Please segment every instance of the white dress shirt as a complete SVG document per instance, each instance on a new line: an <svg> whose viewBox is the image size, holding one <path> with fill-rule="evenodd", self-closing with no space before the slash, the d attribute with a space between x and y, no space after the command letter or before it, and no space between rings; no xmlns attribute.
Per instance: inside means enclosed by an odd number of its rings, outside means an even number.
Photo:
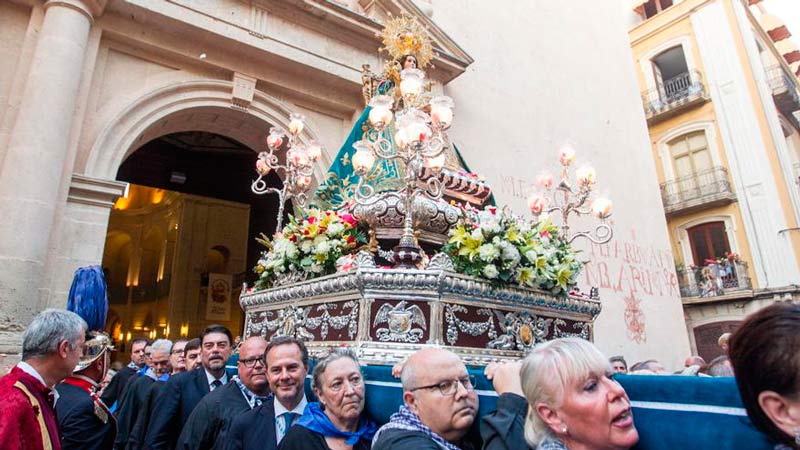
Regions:
<svg viewBox="0 0 800 450"><path fill-rule="evenodd" d="M207 378L207 382L209 386L210 391L212 391L216 388L211 384L217 379L204 368L203 369L205 372ZM227 372L225 372L222 377L218 378L218 380L223 384L219 387L226 385L224 384L227 384L228 380Z"/></svg>

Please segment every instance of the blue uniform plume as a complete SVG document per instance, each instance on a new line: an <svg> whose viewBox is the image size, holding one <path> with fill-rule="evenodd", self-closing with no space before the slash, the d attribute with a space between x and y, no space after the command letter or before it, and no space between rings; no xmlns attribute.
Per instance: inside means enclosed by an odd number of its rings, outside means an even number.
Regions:
<svg viewBox="0 0 800 450"><path fill-rule="evenodd" d="M104 274L100 266L80 267L75 273L68 297L67 310L74 312L79 315L87 322L89 330L104 330L108 311L108 302L106 284Z"/></svg>

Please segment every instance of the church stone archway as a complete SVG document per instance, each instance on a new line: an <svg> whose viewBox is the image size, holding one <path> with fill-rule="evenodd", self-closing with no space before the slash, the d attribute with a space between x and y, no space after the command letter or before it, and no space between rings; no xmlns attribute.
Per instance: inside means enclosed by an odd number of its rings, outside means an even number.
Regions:
<svg viewBox="0 0 800 450"><path fill-rule="evenodd" d="M123 352L116 358L125 359L125 345L132 337L192 337L208 323L222 323L238 334L241 325L237 298L243 281L252 281L251 269L261 250L252 238L262 232L268 234L274 232L277 201L276 196L256 196L249 193L256 157L271 126L287 127L290 107L259 92L246 111L231 106L231 82L198 81L167 86L148 93L118 114L99 133L84 166L84 173L94 179L131 182L131 196L121 201L124 207L114 209L104 233L127 233L132 239L131 261L122 294L110 299L116 315L112 332ZM225 276L231 287L229 309L223 314L209 314L205 307L209 283ZM156 256L140 247L145 243L145 226L159 226L164 244ZM228 253L222 274L217 265L209 263L208 254L224 247ZM315 186L327 168L329 160L325 154L315 166ZM299 139L306 142L317 138L310 122ZM125 205L138 196L148 199L137 205ZM281 180L274 172L269 183L280 187ZM156 267L142 268L140 263L155 260ZM138 284L140 274L148 274L148 283Z"/></svg>

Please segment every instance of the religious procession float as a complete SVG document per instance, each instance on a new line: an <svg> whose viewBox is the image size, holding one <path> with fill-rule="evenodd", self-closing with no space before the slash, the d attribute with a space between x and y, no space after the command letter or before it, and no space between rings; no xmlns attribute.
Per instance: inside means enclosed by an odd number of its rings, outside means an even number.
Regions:
<svg viewBox="0 0 800 450"><path fill-rule="evenodd" d="M422 69L430 64L433 50L425 29L413 19L402 17L389 20L382 34L383 49L390 57L380 75L363 66L363 94L367 105L335 159L327 178L313 195L308 195L313 165L324 151L318 143L301 140L305 117L292 113L287 131L272 127L256 166L258 177L251 186L256 193L277 195L280 203L277 232L260 240L267 247L255 268L259 280L242 294L240 302L246 315L244 337L291 335L304 340L313 356L340 344L354 348L365 365L393 365L425 345L447 346L471 365L481 366L500 359L519 357L539 342L568 335L591 339L593 322L602 308L595 288L584 294L576 289L576 280L586 262L571 244L578 238L607 243L613 231L606 221L611 212L611 201L592 196L596 176L591 166L574 167L575 151L567 146L558 151L560 175L541 175L528 201L531 215L524 218L495 205L490 186L470 170L447 135L454 119L452 98L433 94ZM570 218L595 215L590 230L574 232L569 225ZM282 172L283 188L267 187L266 176L272 171ZM283 207L290 200L295 209L285 225Z"/></svg>

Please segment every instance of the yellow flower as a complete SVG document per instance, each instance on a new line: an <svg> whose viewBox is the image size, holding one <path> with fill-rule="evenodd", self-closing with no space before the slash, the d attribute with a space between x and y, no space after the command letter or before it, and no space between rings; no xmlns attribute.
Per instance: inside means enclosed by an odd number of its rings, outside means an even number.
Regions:
<svg viewBox="0 0 800 450"><path fill-rule="evenodd" d="M533 277L533 270L527 267L522 267L519 271L517 275L517 280L519 284L523 285L527 284L531 281Z"/></svg>
<svg viewBox="0 0 800 450"><path fill-rule="evenodd" d="M453 233L449 240L449 243L456 244L459 248L464 244L469 235L463 227L458 227L453 230Z"/></svg>
<svg viewBox="0 0 800 450"><path fill-rule="evenodd" d="M570 281L572 277L572 273L567 267L563 267L558 270L557 274L557 278L556 282L562 289L566 290Z"/></svg>

